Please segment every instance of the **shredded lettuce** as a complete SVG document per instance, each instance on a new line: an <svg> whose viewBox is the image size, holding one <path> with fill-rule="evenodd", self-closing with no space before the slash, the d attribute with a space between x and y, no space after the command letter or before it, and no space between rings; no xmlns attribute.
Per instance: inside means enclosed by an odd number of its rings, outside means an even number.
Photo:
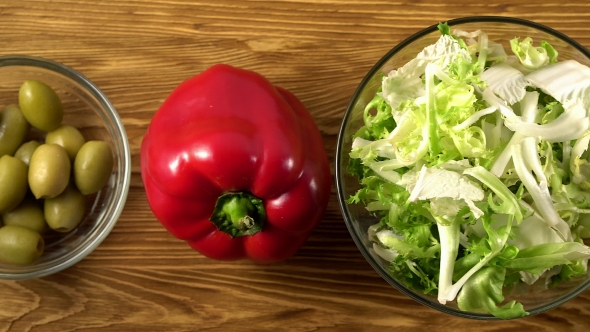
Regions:
<svg viewBox="0 0 590 332"><path fill-rule="evenodd" d="M514 104L523 99L526 91L527 82L523 73L517 69L505 63L499 63L499 64L492 66L482 73L482 78L488 85L491 90L498 95L510 105Z"/></svg>
<svg viewBox="0 0 590 332"><path fill-rule="evenodd" d="M527 312L524 310L523 305L513 300L499 307L496 304L504 301L504 297L502 292L504 284L506 272L505 268L494 266L489 266L481 270L471 277L459 294L457 301L460 309L465 311L482 312L488 312L499 318L507 319L527 316Z"/></svg>
<svg viewBox="0 0 590 332"><path fill-rule="evenodd" d="M441 35L437 42L420 51L413 60L383 76L381 88L365 109L362 127L354 135L350 153L349 172L359 179L362 188L347 200L349 204L361 204L379 220L368 230L374 253L387 262L391 274L412 289L436 296L441 304L455 300L461 310L489 313L503 319L521 317L528 314L522 304L515 301L504 303L515 283L554 285L586 274L590 250L582 241L590 232L590 68L574 60L558 61L558 53L546 40L536 44L530 37L510 39L510 56L500 43L489 39L484 31L453 31L445 22L438 25Z"/></svg>
<svg viewBox="0 0 590 332"><path fill-rule="evenodd" d="M545 41L542 41L540 46L537 47L533 46L533 40L529 37L525 37L521 42L519 38L515 38L510 41L511 48L513 52L518 58L523 66L531 70L536 70L551 63L555 63L557 60L557 52L550 44Z"/></svg>
<svg viewBox="0 0 590 332"><path fill-rule="evenodd" d="M565 60L541 68L526 75L526 78L530 85L539 89L554 98L555 100L564 105L577 99L582 99L585 110L590 107L590 67L584 65L575 60Z"/></svg>

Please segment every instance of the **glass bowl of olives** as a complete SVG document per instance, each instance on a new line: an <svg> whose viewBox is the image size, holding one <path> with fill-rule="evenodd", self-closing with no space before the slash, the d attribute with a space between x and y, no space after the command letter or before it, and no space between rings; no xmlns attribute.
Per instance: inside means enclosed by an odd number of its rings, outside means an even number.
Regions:
<svg viewBox="0 0 590 332"><path fill-rule="evenodd" d="M111 231L121 214L129 190L131 170L130 148L124 126L116 110L101 90L82 74L62 64L50 60L27 56L2 56L0 60L0 279L18 280L42 277L61 271L80 261L97 247Z"/></svg>

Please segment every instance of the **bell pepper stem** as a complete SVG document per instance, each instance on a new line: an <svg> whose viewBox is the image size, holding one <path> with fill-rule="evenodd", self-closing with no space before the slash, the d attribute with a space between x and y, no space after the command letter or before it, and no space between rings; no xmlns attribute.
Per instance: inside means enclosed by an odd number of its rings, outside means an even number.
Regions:
<svg viewBox="0 0 590 332"><path fill-rule="evenodd" d="M249 193L241 192L235 193L227 193L220 196L217 201L212 215L210 219L217 227L221 231L225 232L232 237L251 235L261 231L266 220L266 215L262 200Z"/></svg>

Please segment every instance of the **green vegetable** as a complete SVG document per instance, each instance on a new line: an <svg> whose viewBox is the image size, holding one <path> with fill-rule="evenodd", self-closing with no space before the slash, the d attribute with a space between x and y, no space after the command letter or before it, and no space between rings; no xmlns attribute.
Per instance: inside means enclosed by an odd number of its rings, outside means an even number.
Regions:
<svg viewBox="0 0 590 332"><path fill-rule="evenodd" d="M15 225L28 228L38 233L43 234L47 229L47 225L45 219L43 210L40 204L38 204L34 199L25 198L17 207L1 215L0 218L5 225Z"/></svg>
<svg viewBox="0 0 590 332"><path fill-rule="evenodd" d="M590 68L574 60L558 61L556 50L545 40L536 45L531 38L510 40L510 56L500 44L489 39L485 32L452 31L447 24L439 24L440 38L403 66L384 75L381 88L365 109L363 126L354 135L350 153L349 172L359 179L362 188L347 200L349 204L361 204L380 221L368 229L374 251L383 259L390 262L392 275L413 289L437 296L440 303L456 300L460 310L484 312L506 319L528 315L522 305L515 302L504 303L504 291L518 283L544 282L548 287L586 274L590 248L583 244L583 236L590 236L590 152Z"/></svg>
<svg viewBox="0 0 590 332"><path fill-rule="evenodd" d="M83 219L85 211L85 198L76 187L70 184L59 196L52 198L48 198L44 200L44 215L48 225L52 229L58 232L63 233L69 232L79 225Z"/></svg>
<svg viewBox="0 0 590 332"><path fill-rule="evenodd" d="M532 38L526 37L521 41L517 38L515 38L510 41L511 49L525 68L533 70L543 67L550 63L555 63L557 60L557 52L550 44L545 41L542 41L540 47L534 47Z"/></svg>
<svg viewBox="0 0 590 332"><path fill-rule="evenodd" d="M111 175L114 163L112 151L108 143L101 141L88 141L82 145L77 154L74 161L73 167L75 184L82 194L87 195L96 193L106 185Z"/></svg>
<svg viewBox="0 0 590 332"><path fill-rule="evenodd" d="M57 196L63 192L69 182L71 171L71 165L66 150L58 144L41 144L34 152L31 157L28 173L28 181L31 191L37 199L46 198L52 198Z"/></svg>
<svg viewBox="0 0 590 332"><path fill-rule="evenodd" d="M13 155L22 143L30 129L30 126L17 105L9 105L0 110L0 157L4 155Z"/></svg>
<svg viewBox="0 0 590 332"><path fill-rule="evenodd" d="M502 306L498 307L497 304L504 301L504 297L502 293L506 270L505 268L495 267L490 266L478 271L465 285L457 297L457 302L460 309L466 311L471 311L476 312L480 311L492 313L494 316L505 319L523 317L528 315L521 304L511 301Z"/></svg>
<svg viewBox="0 0 590 332"><path fill-rule="evenodd" d="M16 265L25 265L33 262L40 257L44 250L44 240L40 234L28 228L15 225L7 225L0 228L0 262L3 262Z"/></svg>
<svg viewBox="0 0 590 332"><path fill-rule="evenodd" d="M0 157L0 213L4 213L9 211L18 206L25 196L28 188L27 171L27 165L19 159L7 155Z"/></svg>
<svg viewBox="0 0 590 332"><path fill-rule="evenodd" d="M56 144L62 146L65 150L71 162L74 162L76 156L81 147L85 144L85 140L83 136L78 129L70 125L63 124L59 127L53 131L47 133L45 140L45 144Z"/></svg>
<svg viewBox="0 0 590 332"><path fill-rule="evenodd" d="M63 120L63 107L60 99L56 92L49 86L42 82L34 80L26 80L20 87L18 96L19 100L19 105L25 118L32 126L45 132L49 132L58 128Z"/></svg>
<svg viewBox="0 0 590 332"><path fill-rule="evenodd" d="M19 159L24 162L28 167L30 163L30 160L35 150L42 144L35 140L30 141L22 144L15 153L14 156L15 158Z"/></svg>

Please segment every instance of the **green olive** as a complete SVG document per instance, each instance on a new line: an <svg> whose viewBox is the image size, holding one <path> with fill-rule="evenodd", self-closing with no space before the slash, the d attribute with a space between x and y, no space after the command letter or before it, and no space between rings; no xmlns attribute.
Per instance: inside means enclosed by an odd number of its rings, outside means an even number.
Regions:
<svg viewBox="0 0 590 332"><path fill-rule="evenodd" d="M32 263L42 255L44 248L44 241L41 235L38 233L25 227L13 225L7 225L0 228L0 261L11 264L20 265L24 265Z"/></svg>
<svg viewBox="0 0 590 332"><path fill-rule="evenodd" d="M101 188L105 186L109 179L111 174L114 162L112 152L109 144L103 141L88 141L82 146L77 155L74 164L74 177L77 188L85 195L92 194L98 192Z"/></svg>
<svg viewBox="0 0 590 332"><path fill-rule="evenodd" d="M1 215L4 225L15 225L25 227L42 234L47 230L47 225L45 219L44 212L41 206L31 198L25 198L17 207Z"/></svg>
<svg viewBox="0 0 590 332"><path fill-rule="evenodd" d="M45 218L50 228L58 232L66 233L72 230L82 221L85 210L85 197L78 189L73 186L68 186L60 195L54 198L45 199L44 204L44 210Z"/></svg>
<svg viewBox="0 0 590 332"><path fill-rule="evenodd" d="M41 144L34 152L31 158L29 167L28 176L29 186L32 192L37 199L44 198L52 198L57 196L62 193L68 184L71 171L71 165L67 154L64 148L56 144Z"/></svg>
<svg viewBox="0 0 590 332"><path fill-rule="evenodd" d="M0 156L7 155L13 155L15 152L23 142L30 129L30 126L17 105L9 105L0 111Z"/></svg>
<svg viewBox="0 0 590 332"><path fill-rule="evenodd" d="M25 118L32 126L45 132L49 132L58 128L62 122L63 116L63 107L60 99L56 92L49 86L42 82L34 80L27 80L21 85L18 96L19 100L19 105Z"/></svg>
<svg viewBox="0 0 590 332"><path fill-rule="evenodd" d="M30 164L30 160L33 153L33 152L42 144L37 141L33 140L30 141L25 143L21 145L15 153L14 156L24 162L27 166Z"/></svg>
<svg viewBox="0 0 590 332"><path fill-rule="evenodd" d="M48 144L57 144L63 147L66 151L71 162L75 160L76 155L85 142L84 138L80 131L73 126L64 124L55 130L47 133L45 143Z"/></svg>
<svg viewBox="0 0 590 332"><path fill-rule="evenodd" d="M20 160L11 156L5 155L0 158L0 213L3 213L13 209L24 199L28 188L27 181L27 165Z"/></svg>

